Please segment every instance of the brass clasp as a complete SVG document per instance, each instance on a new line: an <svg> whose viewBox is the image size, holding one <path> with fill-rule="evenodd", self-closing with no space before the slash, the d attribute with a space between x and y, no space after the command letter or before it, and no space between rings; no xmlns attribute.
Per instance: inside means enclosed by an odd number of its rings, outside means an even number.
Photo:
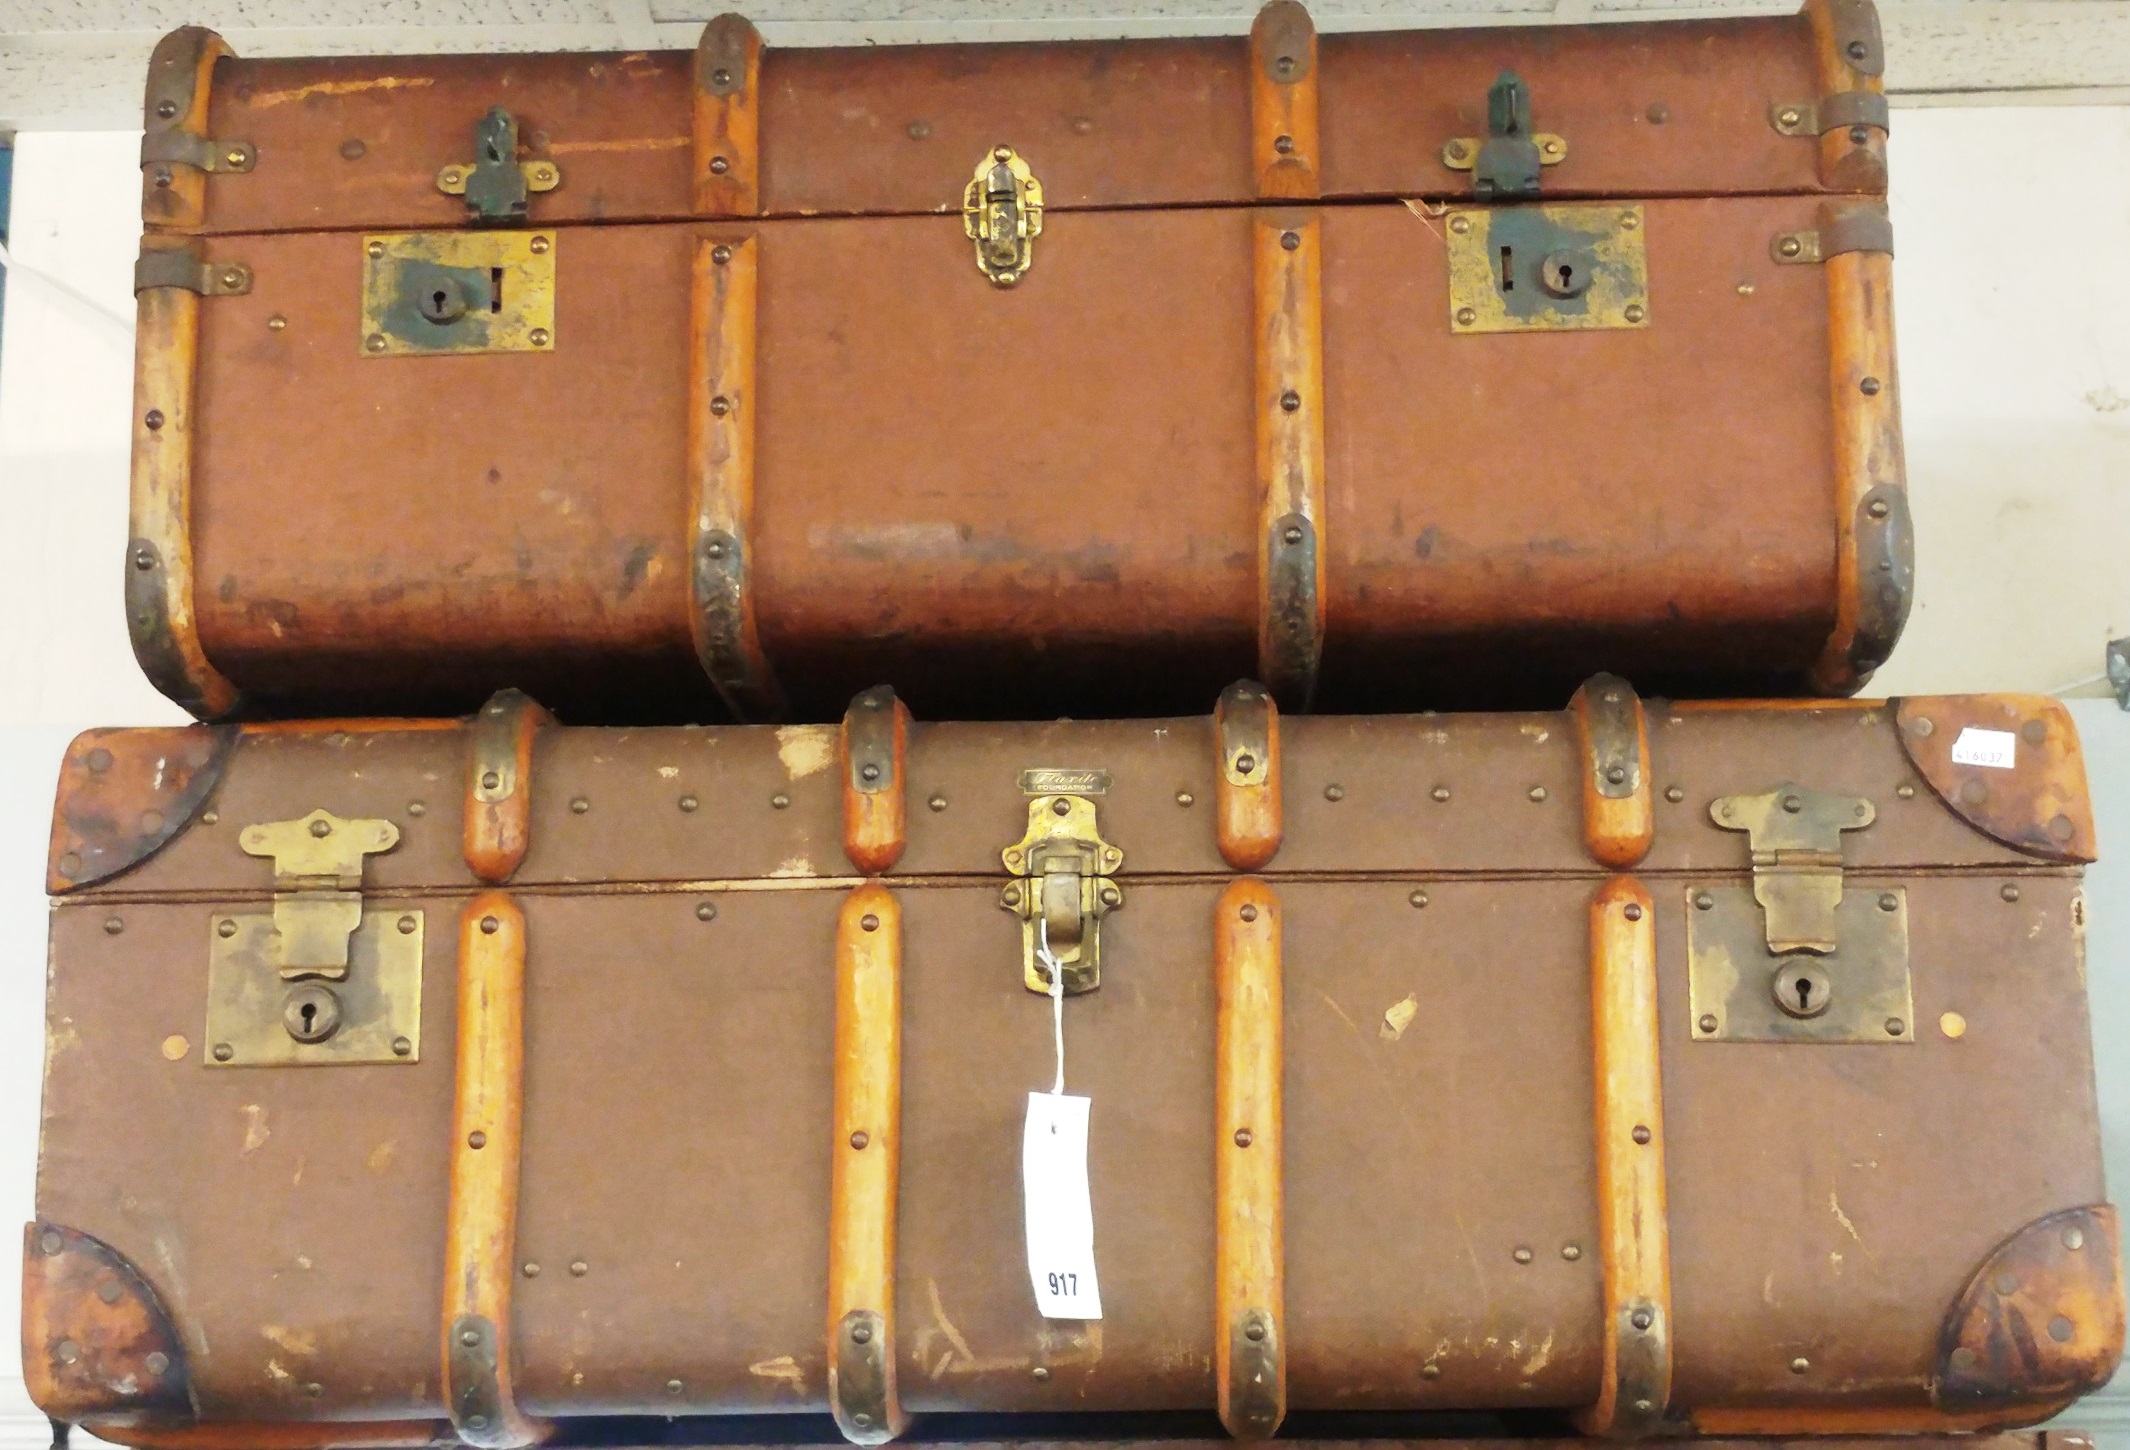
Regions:
<svg viewBox="0 0 2130 1450"><path fill-rule="evenodd" d="M384 819L344 820L320 808L302 819L250 825L241 832L240 845L248 854L272 858L275 864L273 913L278 963L283 978L320 977L339 980L348 976L349 939L362 922L361 887L365 856L391 850L399 840L398 826Z"/></svg>
<svg viewBox="0 0 2130 1450"><path fill-rule="evenodd" d="M996 287L1014 286L1031 266L1033 241L1043 228L1043 189L1026 162L1009 147L998 146L979 164L964 193L963 210L966 234L975 242L977 266Z"/></svg>
<svg viewBox="0 0 2130 1450"><path fill-rule="evenodd" d="M1024 982L1030 991L1049 994L1051 961L1057 962L1066 995L1092 991L1099 986L1099 918L1124 904L1121 889L1111 877L1122 865L1123 852L1100 837L1094 801L1075 795L1048 795L1030 801L1028 830L1020 841L1002 850L1003 865L1017 878L1002 889L1000 904L1022 921Z"/></svg>
<svg viewBox="0 0 2130 1450"><path fill-rule="evenodd" d="M1711 804L1711 817L1719 827L1748 832L1756 898L1765 911L1767 950L1777 955L1794 953L1831 954L1838 948L1837 914L1843 895L1841 833L1870 826L1876 815L1870 800L1815 791L1787 783L1757 795L1724 797Z"/></svg>

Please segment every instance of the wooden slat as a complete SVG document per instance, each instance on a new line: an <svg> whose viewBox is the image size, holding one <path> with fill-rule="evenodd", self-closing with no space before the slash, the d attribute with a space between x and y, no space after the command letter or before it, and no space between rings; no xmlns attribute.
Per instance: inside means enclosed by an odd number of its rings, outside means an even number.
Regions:
<svg viewBox="0 0 2130 1450"><path fill-rule="evenodd" d="M847 712L839 733L838 765L841 776L843 812L843 843L846 856L868 875L888 871L900 857L907 843L907 757L909 712L889 687L878 687L860 694ZM856 759L853 742L866 739L886 744L886 750L869 752L885 758ZM877 774L868 780L860 774L868 768Z"/></svg>
<svg viewBox="0 0 2130 1450"><path fill-rule="evenodd" d="M1266 210L1254 217L1256 436L1259 481L1259 677L1289 709L1307 710L1315 686L1324 634L1324 474L1325 470L1321 226L1314 212Z"/></svg>
<svg viewBox="0 0 2130 1450"><path fill-rule="evenodd" d="M1230 1433L1241 1440L1272 1437L1285 1415L1282 1099L1283 1085L1283 1000L1280 903L1271 886L1249 877L1229 886L1216 906L1214 959L1217 999L1216 1102L1216 1280L1215 1366L1219 1413Z"/></svg>

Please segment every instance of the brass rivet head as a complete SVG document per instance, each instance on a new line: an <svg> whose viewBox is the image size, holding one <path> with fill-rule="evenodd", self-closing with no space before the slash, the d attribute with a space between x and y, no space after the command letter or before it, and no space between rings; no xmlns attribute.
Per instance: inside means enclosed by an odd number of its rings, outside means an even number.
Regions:
<svg viewBox="0 0 2130 1450"><path fill-rule="evenodd" d="M1638 324L1646 319L1646 310L1641 304L1629 304L1623 311L1624 319L1631 324Z"/></svg>
<svg viewBox="0 0 2130 1450"><path fill-rule="evenodd" d="M1786 107L1779 112L1778 121L1785 127L1795 127L1802 124L1803 117L1801 111L1794 107Z"/></svg>
<svg viewBox="0 0 2130 1450"><path fill-rule="evenodd" d="M1525 1246L1518 1246L1513 1250L1512 1257L1515 1262L1520 1265L1528 1265L1533 1261L1534 1255L1532 1250Z"/></svg>
<svg viewBox="0 0 2130 1450"><path fill-rule="evenodd" d="M667 1381L666 1388L668 1393L677 1396L683 1392L684 1386L682 1381L675 1379Z"/></svg>
<svg viewBox="0 0 2130 1450"><path fill-rule="evenodd" d="M134 554L133 561L136 570L145 571L153 570L156 563L156 556L149 548L143 547Z"/></svg>
<svg viewBox="0 0 2130 1450"><path fill-rule="evenodd" d="M872 1331L869 1325L861 1322L852 1326L850 1333L850 1337L853 1342L861 1345L869 1343L872 1338Z"/></svg>
<svg viewBox="0 0 2130 1450"><path fill-rule="evenodd" d="M1237 756L1235 763L1235 768L1238 773L1248 774L1256 770L1257 762L1255 756L1246 752Z"/></svg>
<svg viewBox="0 0 2130 1450"><path fill-rule="evenodd" d="M869 1136L863 1129L851 1133L848 1140L852 1149L861 1151L867 1147L869 1142Z"/></svg>
<svg viewBox="0 0 2130 1450"><path fill-rule="evenodd" d="M1298 527L1289 527L1282 535L1283 542L1290 546L1299 545L1303 540L1303 531Z"/></svg>
<svg viewBox="0 0 2130 1450"><path fill-rule="evenodd" d="M1784 812L1794 814L1802 811L1802 802L1799 796L1793 794L1784 796L1781 803Z"/></svg>
<svg viewBox="0 0 2130 1450"><path fill-rule="evenodd" d="M1047 1381L1050 1377L1050 1371L1047 1367L1041 1366L1035 1366L1032 1371L1032 1377L1039 1381Z"/></svg>
<svg viewBox="0 0 2130 1450"><path fill-rule="evenodd" d="M1859 382L1859 389L1865 396L1877 396L1882 390L1882 385L1879 379L1875 377L1867 376Z"/></svg>
<svg viewBox="0 0 2130 1450"><path fill-rule="evenodd" d="M1883 893L1878 897L1877 902L1879 909L1885 912L1895 912L1899 906L1899 899L1897 894L1890 893Z"/></svg>
<svg viewBox="0 0 2130 1450"><path fill-rule="evenodd" d="M238 929L236 921L225 918L217 923L217 934L226 939L234 936Z"/></svg>
<svg viewBox="0 0 2130 1450"><path fill-rule="evenodd" d="M1439 1378L1441 1373L1440 1365L1433 1363L1424 1364L1420 1372L1424 1379L1433 1380Z"/></svg>
<svg viewBox="0 0 2130 1450"><path fill-rule="evenodd" d="M717 908L713 902L704 901L697 904L695 911L696 918L700 921L707 922L716 918Z"/></svg>
<svg viewBox="0 0 2130 1450"><path fill-rule="evenodd" d="M543 236L535 236L529 243L530 251L535 254L545 254L550 250L551 244L550 240Z"/></svg>
<svg viewBox="0 0 2130 1450"><path fill-rule="evenodd" d="M47 1229L40 1236L40 1247L47 1256L56 1256L64 1249L64 1238L57 1230Z"/></svg>
<svg viewBox="0 0 2130 1450"><path fill-rule="evenodd" d="M2066 1249L2075 1252L2083 1249L2085 1241L2082 1229L2076 1226L2065 1228L2061 1236L2061 1241Z"/></svg>
<svg viewBox="0 0 2130 1450"><path fill-rule="evenodd" d="M713 70L710 78L713 85L719 87L724 87L732 84L732 76L729 69L721 67Z"/></svg>
<svg viewBox="0 0 2130 1450"><path fill-rule="evenodd" d="M1071 809L1070 801L1062 796L1053 801L1052 806L1053 813L1061 817L1068 815Z"/></svg>
<svg viewBox="0 0 2130 1450"><path fill-rule="evenodd" d="M2015 884L2007 883L2000 888L2000 898L2008 903L2017 902L2020 898L2020 888Z"/></svg>
<svg viewBox="0 0 2130 1450"><path fill-rule="evenodd" d="M1779 241L1777 250L1783 257L1795 257L1801 254L1803 247L1801 239L1794 235L1785 236Z"/></svg>
<svg viewBox="0 0 2130 1450"><path fill-rule="evenodd" d="M935 812L943 812L948 806L948 799L942 794L933 794L928 801L928 808Z"/></svg>
<svg viewBox="0 0 2130 1450"><path fill-rule="evenodd" d="M1295 149L1295 143L1291 135L1279 135L1274 142L1274 150L1281 155L1291 155Z"/></svg>
<svg viewBox="0 0 2130 1450"><path fill-rule="evenodd" d="M878 915L869 913L862 917L860 923L862 930L870 933L878 930L880 923Z"/></svg>
<svg viewBox="0 0 2130 1450"><path fill-rule="evenodd" d="M1447 803L1451 798L1451 790L1446 786L1438 785L1431 791L1431 798L1438 803Z"/></svg>
<svg viewBox="0 0 2130 1450"><path fill-rule="evenodd" d="M1449 222L1450 230L1454 233L1460 235L1468 234L1471 228L1471 221L1468 216L1460 214L1452 217Z"/></svg>
<svg viewBox="0 0 2130 1450"><path fill-rule="evenodd" d="M780 791L772 796L770 802L773 809L781 810L790 807L790 797Z"/></svg>
<svg viewBox="0 0 2130 1450"><path fill-rule="evenodd" d="M494 790L500 786L500 774L495 771L488 771L483 773L480 783L483 789Z"/></svg>
<svg viewBox="0 0 2130 1450"><path fill-rule="evenodd" d="M150 409L145 414L143 420L146 427L152 431L161 430L166 420L162 411L158 409Z"/></svg>
<svg viewBox="0 0 2130 1450"><path fill-rule="evenodd" d="M115 1304L121 1296L122 1290L120 1284L114 1279L107 1279L98 1285L97 1292L98 1297L104 1304Z"/></svg>
<svg viewBox="0 0 2130 1450"><path fill-rule="evenodd" d="M417 918L410 914L399 916L396 924L397 930L402 934L412 934L418 925Z"/></svg>
<svg viewBox="0 0 2130 1450"><path fill-rule="evenodd" d="M1194 796L1188 791L1178 791L1175 798L1178 805L1182 807L1191 807L1194 803Z"/></svg>
<svg viewBox="0 0 2130 1450"><path fill-rule="evenodd" d="M1890 512L1890 506L1885 499L1874 499L1867 507L1867 512L1872 518L1881 519L1887 517Z"/></svg>
<svg viewBox="0 0 2130 1450"><path fill-rule="evenodd" d="M528 1261L522 1267L521 1272L523 1276L529 1279L538 1277L541 1271L541 1266L536 1262Z"/></svg>
<svg viewBox="0 0 2130 1450"><path fill-rule="evenodd" d="M1905 1035L1907 1030L1905 1020L1895 1017L1889 1017L1884 1024L1884 1030L1889 1037L1899 1037Z"/></svg>
<svg viewBox="0 0 2130 1450"><path fill-rule="evenodd" d="M541 328L533 328L528 335L528 339L533 346L538 347L547 346L551 340L551 336L547 329Z"/></svg>
<svg viewBox="0 0 2130 1450"><path fill-rule="evenodd" d="M486 1148L487 1136L482 1130L475 1130L469 1133L467 1140L469 1148L476 1150Z"/></svg>
<svg viewBox="0 0 2130 1450"><path fill-rule="evenodd" d="M1249 1148L1254 1140L1251 1130L1246 1127L1237 1129L1233 1136L1234 1143L1240 1148Z"/></svg>
<svg viewBox="0 0 2130 1450"><path fill-rule="evenodd" d="M1915 786L1905 783L1897 787L1896 792L1897 797L1904 800L1913 799L1916 793Z"/></svg>
<svg viewBox="0 0 2130 1450"><path fill-rule="evenodd" d="M710 411L716 416L725 416L729 414L732 406L729 398L723 395L718 395L713 397L710 403Z"/></svg>
<svg viewBox="0 0 2130 1450"><path fill-rule="evenodd" d="M310 833L316 838L323 838L331 834L332 827L330 822L322 819L311 822Z"/></svg>
<svg viewBox="0 0 2130 1450"><path fill-rule="evenodd" d="M1718 1029L1720 1020L1713 1014L1703 1014L1698 1020L1698 1029L1705 1034L1714 1034Z"/></svg>
<svg viewBox="0 0 2130 1450"><path fill-rule="evenodd" d="M461 1344L468 1347L478 1346L481 1341L481 1336L477 1330L469 1329L462 1331L460 1337Z"/></svg>
<svg viewBox="0 0 2130 1450"><path fill-rule="evenodd" d="M1911 732L1919 737L1930 737L1934 732L1934 722L1928 717L1917 717L1910 725Z"/></svg>
<svg viewBox="0 0 2130 1450"><path fill-rule="evenodd" d="M1790 1367L1792 1373L1802 1375L1810 1370L1810 1361L1803 1357L1798 1357L1791 1360Z"/></svg>
<svg viewBox="0 0 2130 1450"><path fill-rule="evenodd" d="M1257 908L1251 904L1245 904L1240 908L1239 915L1244 922L1253 922L1257 919L1258 913Z"/></svg>
<svg viewBox="0 0 2130 1450"><path fill-rule="evenodd" d="M159 1376L167 1372L170 1364L169 1356L161 1351L152 1351L145 1357L144 1366L151 1375Z"/></svg>
<svg viewBox="0 0 2130 1450"><path fill-rule="evenodd" d="M284 330L287 326L287 318L280 314L273 314L268 319L266 324L269 330L277 332Z"/></svg>
<svg viewBox="0 0 2130 1450"><path fill-rule="evenodd" d="M1422 889L1415 889L1410 893L1408 898L1410 905L1417 909L1423 909L1430 903L1428 893Z"/></svg>
<svg viewBox="0 0 2130 1450"><path fill-rule="evenodd" d="M1110 884L1101 888L1099 898L1103 905L1113 907L1121 904L1121 890Z"/></svg>
<svg viewBox="0 0 2130 1450"><path fill-rule="evenodd" d="M1635 1125L1630 1136L1637 1145L1648 1145L1652 1140L1651 1130L1645 1125Z"/></svg>
<svg viewBox="0 0 2130 1450"><path fill-rule="evenodd" d="M1605 777L1608 782L1615 785L1623 783L1627 777L1627 772L1624 766L1615 764L1607 768L1605 772Z"/></svg>
<svg viewBox="0 0 2130 1450"><path fill-rule="evenodd" d="M590 803L587 798L580 796L572 798L569 804L570 811L574 814L584 814L590 809Z"/></svg>
<svg viewBox="0 0 2130 1450"><path fill-rule="evenodd" d="M2016 1275L2008 1271L2001 1272L1994 1277L1991 1288L2001 1297L2008 1297L2018 1292L2020 1284Z"/></svg>
<svg viewBox="0 0 2130 1450"><path fill-rule="evenodd" d="M1298 411L1301 406L1301 400L1298 392L1290 389L1282 393L1279 403L1283 411L1291 413Z"/></svg>
<svg viewBox="0 0 2130 1450"><path fill-rule="evenodd" d="M106 933L114 936L122 933L124 929L124 923L121 917L115 915L104 919L103 928Z"/></svg>
<svg viewBox="0 0 2130 1450"><path fill-rule="evenodd" d="M1646 1331L1650 1329L1654 1321L1651 1312L1645 1309L1633 1311L1630 1317L1630 1322L1637 1331Z"/></svg>
<svg viewBox="0 0 2130 1450"><path fill-rule="evenodd" d="M1265 1327L1261 1322L1253 1321L1245 1327L1245 1337L1252 1342L1262 1341L1265 1337Z"/></svg>
<svg viewBox="0 0 2130 1450"><path fill-rule="evenodd" d="M229 1062L234 1056L233 1048L228 1043L217 1043L212 1050L212 1054L218 1062Z"/></svg>
<svg viewBox="0 0 2130 1450"><path fill-rule="evenodd" d="M570 1263L569 1270L573 1276L582 1277L588 1273L589 1267L585 1261L577 1260Z"/></svg>
<svg viewBox="0 0 2130 1450"><path fill-rule="evenodd" d="M1849 58L1856 61L1862 61L1868 58L1870 51L1867 43L1859 40L1849 42L1846 48L1846 53Z"/></svg>
<svg viewBox="0 0 2130 1450"><path fill-rule="evenodd" d="M1582 1253L1581 1247L1573 1242L1562 1246L1560 1254L1564 1260L1572 1262L1580 1260Z"/></svg>
<svg viewBox="0 0 2130 1450"><path fill-rule="evenodd" d="M1343 787L1335 783L1325 786L1324 795L1327 801L1337 802L1343 799L1345 794Z"/></svg>
<svg viewBox="0 0 2130 1450"><path fill-rule="evenodd" d="M156 109L157 116L163 119L170 119L176 116L179 108L173 100L165 99L158 103Z"/></svg>
<svg viewBox="0 0 2130 1450"><path fill-rule="evenodd" d="M1624 907L1623 914L1626 920L1633 922L1641 920L1643 915L1643 908L1637 903L1629 903Z"/></svg>
<svg viewBox="0 0 2130 1450"><path fill-rule="evenodd" d="M414 817L424 816L426 812L426 806L424 802L419 800L409 801L406 809L409 816Z"/></svg>
<svg viewBox="0 0 2130 1450"><path fill-rule="evenodd" d="M1297 250L1300 245L1301 239L1299 233L1294 231L1284 231L1281 235L1280 241L1283 249L1289 251Z"/></svg>
<svg viewBox="0 0 2130 1450"><path fill-rule="evenodd" d="M697 810L699 806L699 802L696 796L691 794L680 797L677 803L680 810L685 813L691 813Z"/></svg>
<svg viewBox="0 0 2130 1450"><path fill-rule="evenodd" d="M1549 794L1546 788L1542 786L1533 786L1528 793L1528 798L1535 803L1542 802L1548 799Z"/></svg>
<svg viewBox="0 0 2130 1450"><path fill-rule="evenodd" d="M1967 1029L1967 1022L1963 1015L1954 1011L1949 1011L1942 1014L1939 1020L1940 1031L1948 1040L1957 1040L1964 1036Z"/></svg>
<svg viewBox="0 0 2130 1450"><path fill-rule="evenodd" d="M1462 326L1473 326L1477 320L1477 311L1470 307L1462 307L1457 310L1455 317L1458 324Z"/></svg>
<svg viewBox="0 0 2130 1450"><path fill-rule="evenodd" d="M724 175L730 170L730 163L728 158L721 156L713 156L709 163L709 170L714 175Z"/></svg>
<svg viewBox="0 0 2130 1450"><path fill-rule="evenodd" d="M1274 62L1274 69L1276 74L1282 77L1290 76L1295 70L1297 63L1293 56L1283 55L1276 58Z"/></svg>
<svg viewBox="0 0 2130 1450"><path fill-rule="evenodd" d="M1665 795L1668 802L1677 803L1683 801L1685 793L1682 787L1674 785L1666 788Z"/></svg>
<svg viewBox="0 0 2130 1450"><path fill-rule="evenodd" d="M372 333L365 339L365 348L372 353L381 353L387 350L388 344L386 337L380 333Z"/></svg>
<svg viewBox="0 0 2130 1450"><path fill-rule="evenodd" d="M491 915L482 917L480 924L480 929L483 934L495 934L499 929L500 923L497 917Z"/></svg>
<svg viewBox="0 0 2130 1450"><path fill-rule="evenodd" d="M869 763L861 767L860 778L870 783L876 781L881 777L881 769L878 764Z"/></svg>
<svg viewBox="0 0 2130 1450"><path fill-rule="evenodd" d="M413 1044L411 1040L403 1036L393 1038L391 1049L396 1056L403 1057L411 1056L413 1049Z"/></svg>

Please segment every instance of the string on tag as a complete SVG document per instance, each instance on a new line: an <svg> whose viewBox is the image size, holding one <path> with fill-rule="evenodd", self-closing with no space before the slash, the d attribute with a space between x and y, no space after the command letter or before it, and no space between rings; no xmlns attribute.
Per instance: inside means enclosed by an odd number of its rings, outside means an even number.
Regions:
<svg viewBox="0 0 2130 1450"><path fill-rule="evenodd" d="M1047 920L1038 915L1037 957L1049 971L1049 994L1052 999L1056 1072L1051 1095L1062 1096L1064 1084L1064 1051L1062 1027L1062 965L1050 952L1047 941Z"/></svg>

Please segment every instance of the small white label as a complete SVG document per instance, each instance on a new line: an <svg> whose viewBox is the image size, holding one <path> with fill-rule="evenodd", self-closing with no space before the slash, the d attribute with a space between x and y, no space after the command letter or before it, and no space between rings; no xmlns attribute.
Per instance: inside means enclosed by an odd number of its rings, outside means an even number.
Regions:
<svg viewBox="0 0 2130 1450"><path fill-rule="evenodd" d="M1951 758L1953 763L2011 770L2015 765L2016 737L2012 732L1971 727L1964 727L1952 747Z"/></svg>
<svg viewBox="0 0 2130 1450"><path fill-rule="evenodd" d="M1029 1095L1023 1152L1026 1236L1031 1282L1039 1310L1046 1318L1092 1320L1103 1318L1094 1257L1092 1210L1087 1165L1090 1098L1036 1092Z"/></svg>

